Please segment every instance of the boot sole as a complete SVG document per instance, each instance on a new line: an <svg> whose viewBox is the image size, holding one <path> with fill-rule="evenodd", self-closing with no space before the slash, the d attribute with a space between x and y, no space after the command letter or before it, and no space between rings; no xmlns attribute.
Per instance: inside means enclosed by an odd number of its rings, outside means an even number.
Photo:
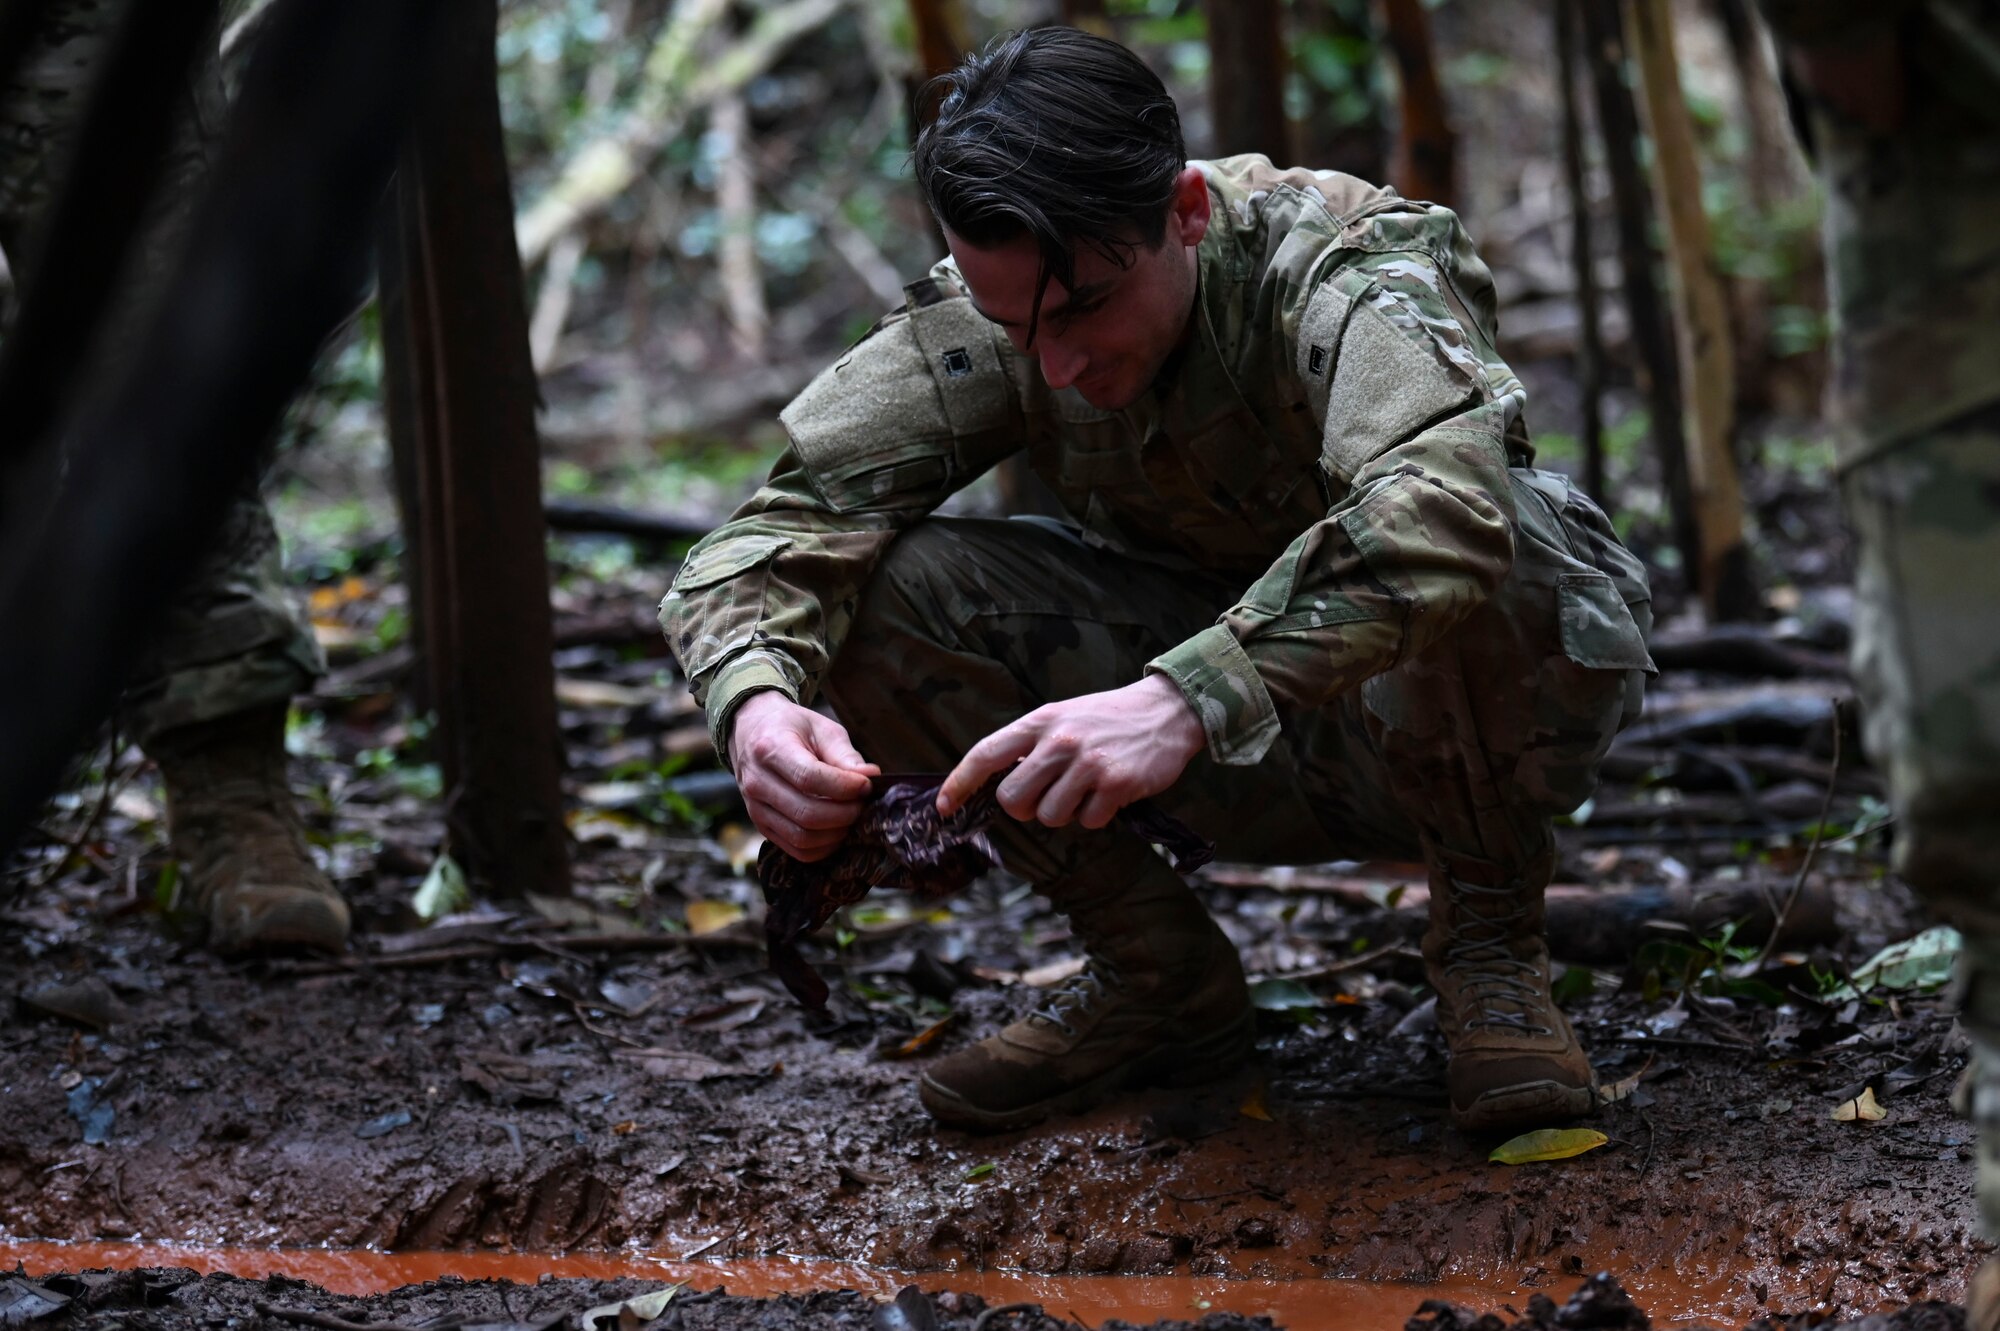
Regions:
<svg viewBox="0 0 2000 1331"><path fill-rule="evenodd" d="M1250 1009L1209 1035L1185 1045L1161 1045L1074 1088L1029 1105L1001 1112L982 1109L940 1084L927 1073L919 1079L919 1098L928 1112L940 1125L981 1133L1001 1132L1030 1126L1052 1116L1080 1114L1118 1091L1150 1086L1181 1087L1216 1080L1238 1069L1255 1050L1255 1009Z"/></svg>
<svg viewBox="0 0 2000 1331"><path fill-rule="evenodd" d="M1596 1099L1594 1088L1576 1086L1545 1079L1481 1093L1469 1106L1450 1105L1452 1124L1463 1132L1521 1131L1550 1126L1586 1115L1594 1107Z"/></svg>

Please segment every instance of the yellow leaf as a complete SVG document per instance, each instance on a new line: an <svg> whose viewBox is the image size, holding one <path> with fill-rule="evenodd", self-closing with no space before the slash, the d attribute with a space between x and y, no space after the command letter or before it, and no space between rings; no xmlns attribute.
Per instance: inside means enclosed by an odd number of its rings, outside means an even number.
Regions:
<svg viewBox="0 0 2000 1331"><path fill-rule="evenodd" d="M715 839L735 874L741 876L757 862L765 838L754 828L743 824L726 823L715 833Z"/></svg>
<svg viewBox="0 0 2000 1331"><path fill-rule="evenodd" d="M892 1059L910 1058L922 1053L956 1022L956 1014L952 1013L935 1023L898 1044L886 1052L885 1057Z"/></svg>
<svg viewBox="0 0 2000 1331"><path fill-rule="evenodd" d="M1859 1097L1842 1102L1833 1110L1831 1116L1833 1120L1843 1122L1865 1121L1870 1122L1884 1120L1887 1116L1887 1111L1877 1100L1871 1087L1866 1087Z"/></svg>
<svg viewBox="0 0 2000 1331"><path fill-rule="evenodd" d="M1539 1129L1516 1137L1494 1150L1489 1157L1491 1161L1512 1165L1533 1162L1559 1160L1577 1156L1606 1144L1609 1139L1605 1134L1591 1129Z"/></svg>
<svg viewBox="0 0 2000 1331"><path fill-rule="evenodd" d="M687 923L691 934L699 936L713 933L726 928L743 919L746 913L742 907L730 902L710 900L699 900L689 903L686 912Z"/></svg>
<svg viewBox="0 0 2000 1331"><path fill-rule="evenodd" d="M1264 1083L1259 1083L1247 1095L1240 1108L1242 1116L1265 1122L1273 1122L1273 1117L1266 1104L1266 1089Z"/></svg>

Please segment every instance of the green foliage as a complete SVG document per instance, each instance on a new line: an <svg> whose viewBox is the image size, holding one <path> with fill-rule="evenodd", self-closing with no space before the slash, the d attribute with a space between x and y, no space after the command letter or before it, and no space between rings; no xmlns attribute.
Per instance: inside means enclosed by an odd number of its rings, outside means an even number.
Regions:
<svg viewBox="0 0 2000 1331"><path fill-rule="evenodd" d="M1744 999L1771 1006L1784 1002L1784 995L1770 983L1740 972L1758 957L1761 949L1734 942L1741 923L1732 921L1713 934L1688 941L1658 938L1643 945L1634 958L1633 970L1639 977L1642 991L1651 1002L1666 994L1691 992L1704 996Z"/></svg>

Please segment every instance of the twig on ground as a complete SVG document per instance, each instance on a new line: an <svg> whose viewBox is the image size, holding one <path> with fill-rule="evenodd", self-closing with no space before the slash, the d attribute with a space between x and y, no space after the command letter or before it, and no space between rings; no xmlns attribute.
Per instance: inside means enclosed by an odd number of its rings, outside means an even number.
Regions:
<svg viewBox="0 0 2000 1331"><path fill-rule="evenodd" d="M1787 921L1803 890L1823 838L1842 763L1842 729L1839 710L1836 706L1832 728L1833 752L1826 787L1808 846L1782 908L1773 907L1773 926L1769 937L1754 959L1751 969L1753 973L1762 968L1776 948Z"/></svg>
<svg viewBox="0 0 2000 1331"><path fill-rule="evenodd" d="M1315 981L1367 968L1379 961L1390 959L1422 961L1421 953L1405 944L1397 943L1384 945L1349 957L1307 970L1277 974L1273 978L1299 982Z"/></svg>
<svg viewBox="0 0 2000 1331"><path fill-rule="evenodd" d="M453 1331L464 1324L464 1319L453 1319L416 1324L393 1322L358 1322L306 1309L284 1307L257 1300L252 1304L261 1315L277 1319L319 1328L323 1331Z"/></svg>

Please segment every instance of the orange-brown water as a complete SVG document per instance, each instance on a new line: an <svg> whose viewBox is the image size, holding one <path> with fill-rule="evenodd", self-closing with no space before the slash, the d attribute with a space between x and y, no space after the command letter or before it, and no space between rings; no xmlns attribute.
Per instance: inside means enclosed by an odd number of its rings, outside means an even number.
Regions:
<svg viewBox="0 0 2000 1331"><path fill-rule="evenodd" d="M643 1277L751 1297L844 1288L886 1298L908 1283L930 1291L956 1290L975 1293L992 1303L1027 1301L1094 1326L1112 1317L1142 1323L1167 1318L1193 1319L1212 1309L1267 1316L1293 1331L1384 1331L1401 1326L1424 1298L1444 1298L1485 1310L1511 1304L1518 1309L1531 1291L1504 1280L1449 1279L1429 1284L1340 1280L1265 1280L1186 1276L1047 1276L1015 1271L949 1271L912 1273L817 1259L763 1258L722 1262L682 1261L635 1251L561 1254L226 1248L123 1242L65 1243L0 1238L0 1270L22 1265L30 1275L95 1268L183 1267L255 1278L279 1273L344 1293L368 1295L447 1276L532 1282L545 1275L591 1278ZM1686 1284L1671 1271L1620 1275L1657 1326L1730 1320L1718 1311L1730 1302L1722 1288ZM1543 1290L1560 1301L1576 1284L1567 1278Z"/></svg>

